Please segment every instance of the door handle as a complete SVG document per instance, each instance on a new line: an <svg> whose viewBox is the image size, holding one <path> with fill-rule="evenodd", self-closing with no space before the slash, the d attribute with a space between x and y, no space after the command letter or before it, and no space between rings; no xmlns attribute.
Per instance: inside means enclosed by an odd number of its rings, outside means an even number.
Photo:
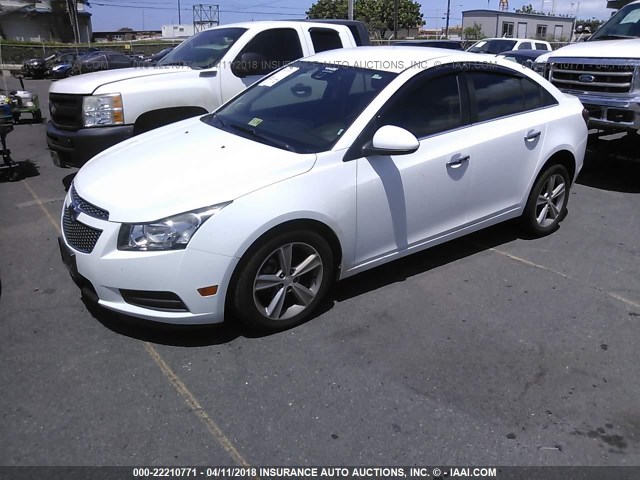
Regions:
<svg viewBox="0 0 640 480"><path fill-rule="evenodd" d="M459 168L463 162L471 160L469 155L466 156L462 157L455 157L455 156L448 161L446 163L448 167L455 168Z"/></svg>
<svg viewBox="0 0 640 480"><path fill-rule="evenodd" d="M540 137L541 135L541 131L535 131L531 130L530 133L529 131L525 137L525 138L526 141L530 142Z"/></svg>

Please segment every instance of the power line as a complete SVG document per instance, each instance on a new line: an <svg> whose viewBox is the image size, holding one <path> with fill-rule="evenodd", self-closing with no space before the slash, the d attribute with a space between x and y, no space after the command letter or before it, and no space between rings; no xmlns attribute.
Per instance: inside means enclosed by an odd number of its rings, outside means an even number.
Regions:
<svg viewBox="0 0 640 480"><path fill-rule="evenodd" d="M264 15L287 16L298 16L304 14L304 12L296 13L270 12L260 11L238 10L222 10L221 8L220 13L257 14ZM117 8L148 9L152 7L137 6L116 4L109 4L94 2L92 0L91 5L93 6ZM154 10L159 10L176 11L176 8L162 7L153 7ZM185 8L187 7L179 9L182 11L192 11L192 8Z"/></svg>

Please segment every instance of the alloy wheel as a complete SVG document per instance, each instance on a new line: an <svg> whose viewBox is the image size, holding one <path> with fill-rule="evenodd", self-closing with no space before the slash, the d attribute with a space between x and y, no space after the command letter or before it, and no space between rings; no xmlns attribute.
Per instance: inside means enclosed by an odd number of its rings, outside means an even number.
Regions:
<svg viewBox="0 0 640 480"><path fill-rule="evenodd" d="M550 226L559 219L564 203L566 192L566 186L564 178L559 174L552 174L543 185L537 197L535 212L536 220L539 226L544 228Z"/></svg>

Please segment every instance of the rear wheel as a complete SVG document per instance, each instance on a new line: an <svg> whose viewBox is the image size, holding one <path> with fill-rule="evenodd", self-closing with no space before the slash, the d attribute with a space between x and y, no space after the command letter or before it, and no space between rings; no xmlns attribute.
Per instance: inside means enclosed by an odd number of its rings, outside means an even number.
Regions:
<svg viewBox="0 0 640 480"><path fill-rule="evenodd" d="M558 228L559 222L565 217L570 187L569 174L564 166L558 164L550 167L538 178L531 191L521 220L522 226L530 233L536 236L542 236L550 234Z"/></svg>
<svg viewBox="0 0 640 480"><path fill-rule="evenodd" d="M241 321L254 328L271 331L283 330L301 323L309 317L325 296L332 282L334 271L334 258L328 242L320 235L312 231L292 231L277 234L267 239L247 253L247 260L241 263L237 279L232 286L233 309Z"/></svg>

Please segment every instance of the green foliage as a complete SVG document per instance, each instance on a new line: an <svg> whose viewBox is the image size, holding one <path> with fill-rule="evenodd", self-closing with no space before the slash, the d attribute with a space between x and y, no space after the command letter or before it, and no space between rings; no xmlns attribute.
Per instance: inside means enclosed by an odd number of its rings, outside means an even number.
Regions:
<svg viewBox="0 0 640 480"><path fill-rule="evenodd" d="M394 31L394 0L355 0L354 9L354 18L367 24L369 31L379 33L382 38L387 31ZM347 0L319 0L306 11L307 18L314 19L347 18ZM421 4L411 0L398 0L398 29L418 28L424 24L423 17L420 11Z"/></svg>
<svg viewBox="0 0 640 480"><path fill-rule="evenodd" d="M576 20L576 27L581 25L584 29L589 28L591 33L594 33L604 22L604 20L599 20L594 17L590 19L580 19Z"/></svg>
<svg viewBox="0 0 640 480"><path fill-rule="evenodd" d="M535 14L544 15L544 12L536 11L532 5L533 4L529 4L522 6L520 9L516 9L515 13Z"/></svg>
<svg viewBox="0 0 640 480"><path fill-rule="evenodd" d="M468 27L463 30L463 34L465 39L472 40L479 40L486 37L482 32L481 25L474 22L473 27Z"/></svg>

